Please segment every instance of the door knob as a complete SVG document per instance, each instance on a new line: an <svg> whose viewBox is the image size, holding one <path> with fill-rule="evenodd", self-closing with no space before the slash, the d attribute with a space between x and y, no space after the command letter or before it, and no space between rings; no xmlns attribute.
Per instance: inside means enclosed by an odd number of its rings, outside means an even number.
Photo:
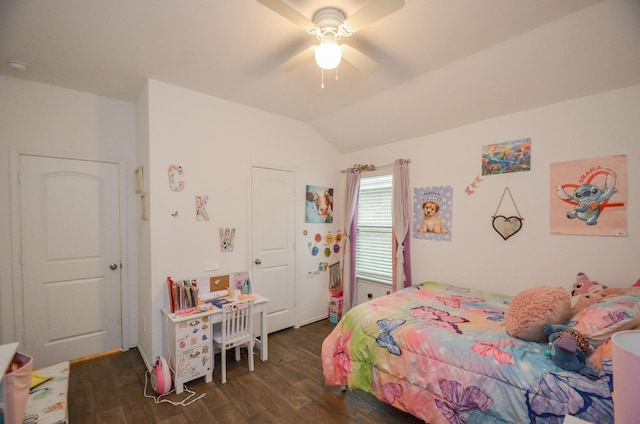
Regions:
<svg viewBox="0 0 640 424"><path fill-rule="evenodd" d="M261 260L259 259L255 259L254 263L257 265L260 265L261 264Z"/></svg>
<svg viewBox="0 0 640 424"><path fill-rule="evenodd" d="M118 265L114 263L112 264L108 267L112 270L116 270L118 267Z"/></svg>

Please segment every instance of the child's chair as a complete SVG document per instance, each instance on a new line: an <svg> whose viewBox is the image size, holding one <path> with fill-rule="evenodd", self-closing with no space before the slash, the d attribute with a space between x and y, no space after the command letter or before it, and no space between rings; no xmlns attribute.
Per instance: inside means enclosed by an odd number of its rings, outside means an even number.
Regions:
<svg viewBox="0 0 640 424"><path fill-rule="evenodd" d="M235 348L235 357L236 361L240 361L240 347L246 344L248 351L248 362L250 371L254 370L253 348L255 343L253 331L253 299L243 301L239 301L223 305L222 310L222 321L219 329L214 330L213 336L214 346L220 349L221 353L221 369L222 383L226 383L226 352L228 349Z"/></svg>

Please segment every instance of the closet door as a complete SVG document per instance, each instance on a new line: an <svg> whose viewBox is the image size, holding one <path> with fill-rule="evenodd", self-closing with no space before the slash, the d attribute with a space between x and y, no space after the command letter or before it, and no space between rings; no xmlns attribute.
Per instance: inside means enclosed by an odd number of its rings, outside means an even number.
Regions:
<svg viewBox="0 0 640 424"><path fill-rule="evenodd" d="M20 189L21 207L24 337L26 349L39 367L122 347L121 326L120 219L118 164L102 162L26 155L20 155Z"/></svg>
<svg viewBox="0 0 640 424"><path fill-rule="evenodd" d="M295 243L294 232L295 228L294 177L293 172L259 167L252 167L251 201L252 227L252 245L253 259L252 280L254 291L268 298L267 308L268 314L268 331L272 332L294 326L296 322L295 301L296 297L295 276Z"/></svg>

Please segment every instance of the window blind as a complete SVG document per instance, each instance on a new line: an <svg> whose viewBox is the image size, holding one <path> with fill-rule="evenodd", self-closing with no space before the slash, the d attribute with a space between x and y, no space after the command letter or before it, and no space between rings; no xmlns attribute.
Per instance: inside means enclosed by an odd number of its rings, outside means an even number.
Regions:
<svg viewBox="0 0 640 424"><path fill-rule="evenodd" d="M380 175L361 179L358 212L358 217L356 255L356 277L360 279L391 284L392 278L392 175Z"/></svg>

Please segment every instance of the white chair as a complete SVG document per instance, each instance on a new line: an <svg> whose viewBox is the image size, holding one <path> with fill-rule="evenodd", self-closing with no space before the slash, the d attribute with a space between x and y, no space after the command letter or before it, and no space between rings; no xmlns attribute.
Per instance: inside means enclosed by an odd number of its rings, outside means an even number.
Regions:
<svg viewBox="0 0 640 424"><path fill-rule="evenodd" d="M240 361L240 347L246 345L248 350L248 362L250 371L254 370L253 348L255 343L253 331L253 299L235 302L223 305L222 316L222 321L220 327L214 330L213 336L214 346L220 349L221 355L221 373L222 383L226 383L226 351L235 347L235 357L236 361Z"/></svg>

